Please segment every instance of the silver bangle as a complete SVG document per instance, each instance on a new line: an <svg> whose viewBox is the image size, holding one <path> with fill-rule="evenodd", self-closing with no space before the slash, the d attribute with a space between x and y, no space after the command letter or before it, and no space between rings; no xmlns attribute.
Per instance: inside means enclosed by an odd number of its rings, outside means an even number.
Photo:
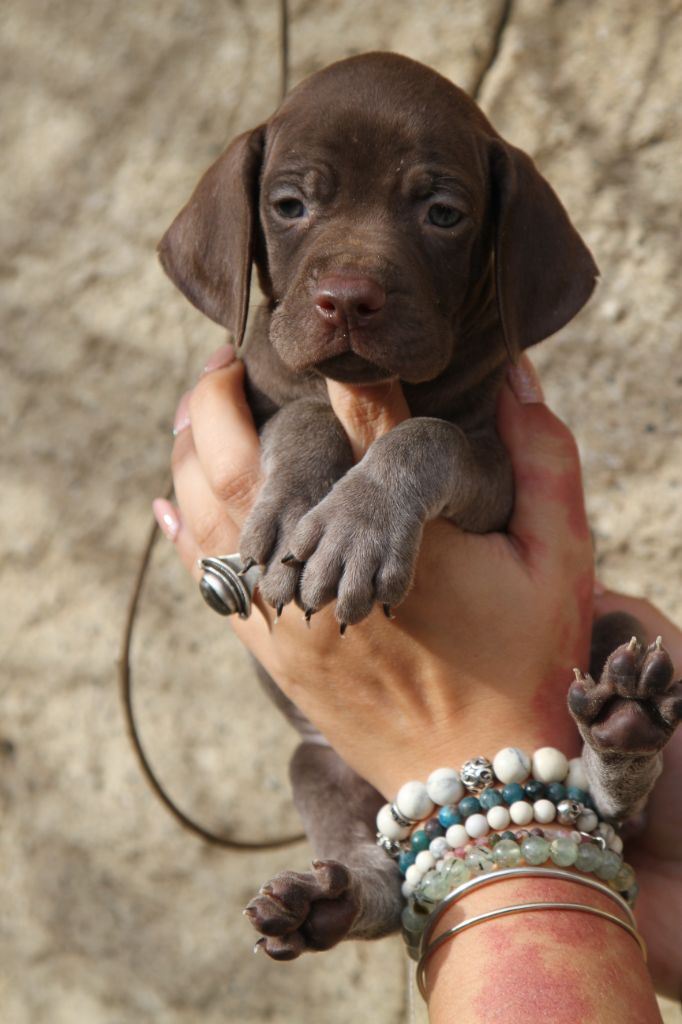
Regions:
<svg viewBox="0 0 682 1024"><path fill-rule="evenodd" d="M421 936L420 956L426 946L438 921L446 909L471 890L510 878L549 878L572 882L593 889L611 898L626 915L632 927L636 929L636 922L632 909L621 896L602 882L587 876L566 871L558 868L524 867L509 867L476 876L458 886L441 901L431 913Z"/></svg>
<svg viewBox="0 0 682 1024"><path fill-rule="evenodd" d="M529 902L500 908L477 915L451 927L435 939L422 953L417 968L417 983L419 991L426 1002L427 998L425 980L425 971L428 958L447 941L459 933L479 923L517 913L539 911L552 909L588 913L609 921L619 926L630 934L638 944L646 964L647 956L646 946L636 927L615 915L597 907L576 903L552 902Z"/></svg>

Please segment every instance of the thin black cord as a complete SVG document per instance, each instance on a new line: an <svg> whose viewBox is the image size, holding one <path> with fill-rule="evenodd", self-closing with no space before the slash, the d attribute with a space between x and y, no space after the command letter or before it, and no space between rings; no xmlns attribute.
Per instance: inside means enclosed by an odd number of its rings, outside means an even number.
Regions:
<svg viewBox="0 0 682 1024"><path fill-rule="evenodd" d="M135 715L132 695L133 677L130 656L133 633L140 601L147 575L152 553L159 534L158 526L155 522L149 532L140 562L129 604L125 623L119 669L120 694L129 737L143 773L156 795L181 825L207 842L228 849L243 851L254 851L281 848L299 842L305 837L299 834L281 839L258 841L237 839L215 833L204 827L179 808L160 781L154 770L143 746ZM172 494L172 487L168 487L166 495L169 499Z"/></svg>
<svg viewBox="0 0 682 1024"><path fill-rule="evenodd" d="M135 716L132 696L133 676L130 658L132 638L140 600L154 547L159 533L158 527L155 522L151 528L143 551L128 608L125 624L119 670L120 691L129 737L143 773L156 795L181 825L207 842L232 850L251 851L281 848L301 841L306 836L299 834L281 839L258 842L247 840L237 840L208 830L181 810L168 793L158 778L144 749ZM280 0L280 89L283 98L289 87L289 17L287 0ZM170 484L165 497L172 497L173 489Z"/></svg>
<svg viewBox="0 0 682 1024"><path fill-rule="evenodd" d="M288 0L281 0L280 5L280 69L281 73L280 86L281 97L283 98L289 90L289 23Z"/></svg>

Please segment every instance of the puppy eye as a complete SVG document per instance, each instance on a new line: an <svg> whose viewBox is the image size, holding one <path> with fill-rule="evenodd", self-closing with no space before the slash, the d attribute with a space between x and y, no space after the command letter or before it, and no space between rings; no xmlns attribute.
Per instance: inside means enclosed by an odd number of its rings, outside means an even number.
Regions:
<svg viewBox="0 0 682 1024"><path fill-rule="evenodd" d="M297 219L304 216L306 209L302 201L295 198L283 198L274 203L275 210L283 217L287 219Z"/></svg>
<svg viewBox="0 0 682 1024"><path fill-rule="evenodd" d="M440 203L436 203L430 206L428 213L428 218L431 223L440 228L450 228L454 226L461 220L462 216L461 212L454 207Z"/></svg>

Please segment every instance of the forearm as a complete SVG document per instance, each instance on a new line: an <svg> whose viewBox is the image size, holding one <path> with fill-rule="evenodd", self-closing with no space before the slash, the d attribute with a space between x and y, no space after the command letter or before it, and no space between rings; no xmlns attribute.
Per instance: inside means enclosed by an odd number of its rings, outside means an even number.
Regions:
<svg viewBox="0 0 682 1024"><path fill-rule="evenodd" d="M392 839L405 878L403 926L411 955L419 959L418 980L423 994L428 998L432 1024L455 1022L525 1024L528 1020L621 1022L643 1024L659 1019L653 988L645 963L645 949L630 905L634 894L632 869L622 861L620 838L590 810L590 796L585 791L579 759L569 762L556 749L537 750L530 760L521 750L500 750L492 765L479 758L456 771L441 768L422 783L415 781L401 787L392 804L382 809L376 821L382 835Z"/></svg>
<svg viewBox="0 0 682 1024"><path fill-rule="evenodd" d="M661 1021L653 989L640 947L630 934L612 922L585 912L555 910L529 911L480 923L449 939L426 963L426 980L431 1024L496 1024L526 1024L530 1021L548 1020L555 1024L574 1024L578 1020L612 1024L644 1024ZM567 881L531 878L505 880L467 895L440 919L435 935L470 917L511 904L552 901L583 903L623 917L610 898Z"/></svg>

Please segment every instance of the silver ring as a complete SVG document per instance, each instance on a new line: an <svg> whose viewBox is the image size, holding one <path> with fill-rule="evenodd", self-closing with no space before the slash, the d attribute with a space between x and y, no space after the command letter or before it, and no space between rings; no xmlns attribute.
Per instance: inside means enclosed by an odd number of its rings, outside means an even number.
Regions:
<svg viewBox="0 0 682 1024"><path fill-rule="evenodd" d="M200 591L208 605L221 615L226 616L236 614L243 619L248 618L251 612L253 594L262 570L257 564L245 567L240 558L239 553L229 555L209 557L200 560L199 565L203 572L200 584Z"/></svg>

